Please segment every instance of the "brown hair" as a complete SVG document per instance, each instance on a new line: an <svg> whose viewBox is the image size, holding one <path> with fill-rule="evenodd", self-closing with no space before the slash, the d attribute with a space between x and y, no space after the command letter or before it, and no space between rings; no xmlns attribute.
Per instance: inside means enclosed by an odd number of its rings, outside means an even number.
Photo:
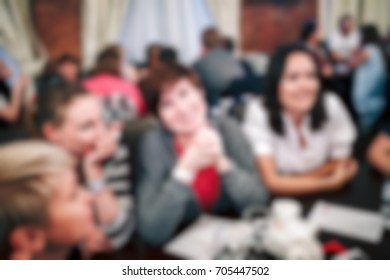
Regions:
<svg viewBox="0 0 390 280"><path fill-rule="evenodd" d="M95 69L94 68L93 74L106 73L108 73L119 76L120 74L120 69L121 57L122 55L120 46L116 45L111 45L100 52L97 58Z"/></svg>
<svg viewBox="0 0 390 280"><path fill-rule="evenodd" d="M53 193L53 185L45 178L48 174L74 167L74 161L70 155L58 147L42 141L19 141L0 148L0 161L7 164L0 165L0 259L5 259L10 257L12 249L9 238L13 230L20 226L26 225L41 226L47 222L47 211L50 199Z"/></svg>
<svg viewBox="0 0 390 280"><path fill-rule="evenodd" d="M76 85L64 83L49 88L46 92L41 92L37 97L34 103L30 108L30 117L28 121L27 126L31 136L42 137L42 129L43 125L47 122L52 122L53 124L60 125L63 119L65 109L69 104L77 98L89 95L80 85Z"/></svg>
<svg viewBox="0 0 390 280"><path fill-rule="evenodd" d="M158 117L158 107L160 100L162 94L166 88L173 85L182 79L188 79L191 83L200 88L202 88L202 84L199 78L194 71L188 68L178 64L172 64L162 67L145 80L141 86L142 89L147 98L149 110Z"/></svg>
<svg viewBox="0 0 390 280"><path fill-rule="evenodd" d="M211 49L222 46L223 41L217 29L213 27L211 28L209 28L204 31L202 37L203 45L209 49Z"/></svg>

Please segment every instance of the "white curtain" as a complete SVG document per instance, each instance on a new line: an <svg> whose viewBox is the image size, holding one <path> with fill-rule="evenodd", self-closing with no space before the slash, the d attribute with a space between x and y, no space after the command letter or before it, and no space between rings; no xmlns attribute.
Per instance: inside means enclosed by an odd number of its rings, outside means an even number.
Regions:
<svg viewBox="0 0 390 280"><path fill-rule="evenodd" d="M382 34L386 34L389 30L390 26L390 13L389 15L390 7L390 0L368 0L362 1L362 15L361 22L367 24L372 24L370 23L376 24L379 30Z"/></svg>
<svg viewBox="0 0 390 280"><path fill-rule="evenodd" d="M222 34L226 36L231 37L236 43L239 47L240 39L240 34L241 4L242 0L207 0L210 7L216 23L216 25Z"/></svg>
<svg viewBox="0 0 390 280"><path fill-rule="evenodd" d="M39 73L42 69L46 61L46 54L43 47L40 43L34 32L30 10L30 5L31 1L21 0L0 0L0 45L4 47L16 60L22 72L26 75L33 76Z"/></svg>
<svg viewBox="0 0 390 280"><path fill-rule="evenodd" d="M178 52L180 59L183 63L191 63L201 54L201 34L204 29L214 24L210 9L206 0L130 0L127 10L126 19L122 33L122 45L126 48L128 60L135 62L143 62L145 59L145 51L148 45L152 43L159 43L169 45L175 48Z"/></svg>
<svg viewBox="0 0 390 280"><path fill-rule="evenodd" d="M82 19L82 28L81 32L82 40L83 68L90 68L93 64L98 53L109 44L114 44L119 43L119 38L123 24L125 15L129 1L127 0L82 0L82 7L81 15Z"/></svg>
<svg viewBox="0 0 390 280"><path fill-rule="evenodd" d="M318 10L320 25L325 35L329 35L337 26L340 15L348 14L353 16L357 24L375 24L383 35L384 34L389 31L390 25L390 13L389 15L390 4L389 0L319 0Z"/></svg>

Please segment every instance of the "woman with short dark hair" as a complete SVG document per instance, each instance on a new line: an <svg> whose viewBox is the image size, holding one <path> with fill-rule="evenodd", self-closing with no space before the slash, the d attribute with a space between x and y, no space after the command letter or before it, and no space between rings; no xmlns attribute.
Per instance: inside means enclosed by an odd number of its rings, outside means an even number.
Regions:
<svg viewBox="0 0 390 280"><path fill-rule="evenodd" d="M164 243L174 235L180 227L191 223L204 212L217 214L241 212L248 206L264 204L267 198L267 193L260 180L256 171L255 160L250 151L250 147L237 124L229 119L210 119L203 89L196 75L190 70L178 65L171 65L166 68L152 82L155 90L151 99L150 110L155 113L161 122L161 126L149 132L141 143L138 180L136 192L137 206L137 223L140 234L148 242L156 245Z"/></svg>
<svg viewBox="0 0 390 280"><path fill-rule="evenodd" d="M274 55L271 60L266 80L265 95L260 101L249 104L244 121L244 130L253 147L257 160L258 169L265 183L272 192L283 194L300 194L337 189L342 186L353 177L357 170L357 162L351 158L352 146L356 136L355 128L347 111L338 97L331 93L322 92L320 78L320 69L312 53L302 46L293 45L280 48Z"/></svg>

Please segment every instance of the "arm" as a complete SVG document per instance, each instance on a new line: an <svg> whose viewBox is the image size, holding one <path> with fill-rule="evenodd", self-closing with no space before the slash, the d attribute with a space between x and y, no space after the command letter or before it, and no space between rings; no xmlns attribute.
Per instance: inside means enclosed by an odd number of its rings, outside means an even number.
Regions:
<svg viewBox="0 0 390 280"><path fill-rule="evenodd" d="M172 168L167 148L161 144L163 141L157 131L153 131L146 135L141 145L138 172L139 170L136 192L137 214L137 221L138 229L142 237L151 244L158 245L162 244L168 240L175 232L182 222L184 214L189 201L195 199L190 186L174 178L172 174Z"/></svg>
<svg viewBox="0 0 390 280"><path fill-rule="evenodd" d="M249 145L237 123L232 120L224 120L221 130L225 148L225 157L228 158L232 165L231 170L222 175L223 186L225 187L228 194L238 210L241 211L252 204L258 205L266 203L269 195L267 190L260 178L256 169L255 160L253 156Z"/></svg>
<svg viewBox="0 0 390 280"><path fill-rule="evenodd" d="M12 92L10 103L4 107L0 108L0 118L5 120L9 122L9 123L13 123L17 121L19 116L22 100L23 92L25 89L26 82L24 78L20 78L19 80L13 89Z"/></svg>
<svg viewBox="0 0 390 280"><path fill-rule="evenodd" d="M371 145L368 151L368 158L372 165L380 171L385 174L390 174L390 138L387 134L383 133L380 133L375 139Z"/></svg>
<svg viewBox="0 0 390 280"><path fill-rule="evenodd" d="M342 160L331 160L326 163L318 168L312 171L308 172L306 176L311 177L323 177L329 175L334 172L340 162L340 161L344 161Z"/></svg>
<svg viewBox="0 0 390 280"><path fill-rule="evenodd" d="M278 173L272 156L259 156L257 159L257 165L260 173L267 187L274 193L282 195L299 195L334 189L341 186L344 182L344 180L339 180L333 176L318 176L321 174L314 174L290 175L282 175ZM325 165L317 170L321 173L330 167Z"/></svg>
<svg viewBox="0 0 390 280"><path fill-rule="evenodd" d="M357 51L356 51L352 57L350 61L350 65L355 68L364 63L368 60L370 56L368 50L366 49L362 49Z"/></svg>

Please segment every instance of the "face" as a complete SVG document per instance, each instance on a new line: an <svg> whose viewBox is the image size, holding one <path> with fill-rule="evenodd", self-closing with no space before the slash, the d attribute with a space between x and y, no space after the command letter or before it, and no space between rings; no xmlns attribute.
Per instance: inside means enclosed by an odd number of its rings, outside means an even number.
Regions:
<svg viewBox="0 0 390 280"><path fill-rule="evenodd" d="M45 136L51 141L64 148L79 158L84 156L94 150L99 140L103 135L105 128L103 120L103 109L100 100L94 96L88 95L86 96L78 97L65 107L62 123L58 126L54 126L46 133L44 132Z"/></svg>
<svg viewBox="0 0 390 280"><path fill-rule="evenodd" d="M191 134L207 123L207 108L202 91L194 85L187 79L181 79L162 93L158 108L158 112L162 122L166 128L175 134Z"/></svg>
<svg viewBox="0 0 390 280"><path fill-rule="evenodd" d="M65 62L58 66L57 72L67 81L70 82L76 82L78 78L79 70L79 68L77 64L72 62Z"/></svg>
<svg viewBox="0 0 390 280"><path fill-rule="evenodd" d="M351 32L353 30L354 26L353 20L349 18L345 18L347 19L344 19L341 23L340 27L343 33L347 34Z"/></svg>
<svg viewBox="0 0 390 280"><path fill-rule="evenodd" d="M80 186L75 175L74 171L69 169L49 175L47 179L52 181L51 184L53 184L55 189L49 205L49 211L47 228L45 230L48 243L52 245L63 246L73 246L86 239L87 235L94 229L95 225L93 217L92 204L92 196Z"/></svg>
<svg viewBox="0 0 390 280"><path fill-rule="evenodd" d="M279 85L279 99L282 106L286 111L289 111L295 114L305 114L311 111L314 106L317 99L320 86L320 82L317 76L315 63L310 56L302 52L297 52L289 55L286 61L285 67Z"/></svg>

